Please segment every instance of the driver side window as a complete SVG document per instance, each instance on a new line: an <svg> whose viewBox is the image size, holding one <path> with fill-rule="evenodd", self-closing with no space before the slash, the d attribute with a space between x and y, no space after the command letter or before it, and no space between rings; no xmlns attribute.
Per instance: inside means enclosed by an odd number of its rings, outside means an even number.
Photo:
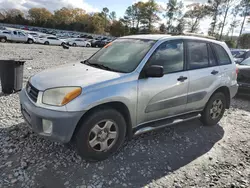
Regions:
<svg viewBox="0 0 250 188"><path fill-rule="evenodd" d="M183 70L184 68L184 58L183 41L179 40L174 40L172 41L168 41L163 43L158 47L150 58L148 62L148 66L156 65L163 66L164 72L164 74L178 72Z"/></svg>

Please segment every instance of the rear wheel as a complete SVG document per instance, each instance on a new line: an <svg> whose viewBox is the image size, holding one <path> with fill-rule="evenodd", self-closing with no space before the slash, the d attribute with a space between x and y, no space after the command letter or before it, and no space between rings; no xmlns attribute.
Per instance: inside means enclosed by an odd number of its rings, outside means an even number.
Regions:
<svg viewBox="0 0 250 188"><path fill-rule="evenodd" d="M226 105L226 98L224 94L220 92L218 92L213 95L208 102L202 113L201 122L202 120L203 124L209 126L216 125L220 120L222 118L225 111Z"/></svg>
<svg viewBox="0 0 250 188"><path fill-rule="evenodd" d="M126 130L126 124L123 116L117 111L113 109L109 108L110 109L100 109L95 111L85 119L85 117L80 126L80 128L76 134L76 146L79 153L81 157L87 160L97 161L106 159L116 151L117 151L119 147L123 144L125 138Z"/></svg>
<svg viewBox="0 0 250 188"><path fill-rule="evenodd" d="M76 47L77 46L76 43L73 43L73 46Z"/></svg>
<svg viewBox="0 0 250 188"><path fill-rule="evenodd" d="M86 47L90 47L92 45L88 44L87 43Z"/></svg>
<svg viewBox="0 0 250 188"><path fill-rule="evenodd" d="M0 41L4 43L7 41L6 38L1 38L1 40Z"/></svg>
<svg viewBox="0 0 250 188"><path fill-rule="evenodd" d="M43 44L48 45L49 45L49 42L47 41Z"/></svg>

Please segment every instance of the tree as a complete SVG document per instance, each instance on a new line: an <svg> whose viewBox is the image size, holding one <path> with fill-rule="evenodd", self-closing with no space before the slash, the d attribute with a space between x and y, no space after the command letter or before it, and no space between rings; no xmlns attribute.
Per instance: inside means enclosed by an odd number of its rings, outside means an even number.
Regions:
<svg viewBox="0 0 250 188"><path fill-rule="evenodd" d="M17 9L10 9L2 11L2 14L1 12L3 19L4 17L3 22L15 24L22 24L26 21L24 17L24 13L21 10Z"/></svg>
<svg viewBox="0 0 250 188"><path fill-rule="evenodd" d="M177 24L176 29L177 33L181 34L182 33L184 32L185 28L185 20L186 19L182 18L178 20L178 26Z"/></svg>
<svg viewBox="0 0 250 188"><path fill-rule="evenodd" d="M230 24L229 32L231 32L231 41L234 33L234 29L239 26L239 20L238 22L237 17L238 15L240 10L240 6L238 5L236 6L232 9L231 13L233 17L233 19L231 23Z"/></svg>
<svg viewBox="0 0 250 188"><path fill-rule="evenodd" d="M179 20L182 15L182 10L184 6L181 0L179 3L177 0L169 0L169 2L167 4L166 12L164 16L166 19L167 17L167 30L168 32L172 32L172 31L174 27L173 22L177 21L178 20Z"/></svg>
<svg viewBox="0 0 250 188"><path fill-rule="evenodd" d="M153 30L153 23L155 23L159 21L159 16L156 14L160 12L158 4L153 0L149 0L148 2L144 3L142 7L141 8L142 18L141 22L144 26L144 30L149 33Z"/></svg>
<svg viewBox="0 0 250 188"><path fill-rule="evenodd" d="M37 25L41 26L47 23L47 21L51 19L53 15L52 14L51 12L44 8L32 8L28 10L29 17L34 24Z"/></svg>
<svg viewBox="0 0 250 188"><path fill-rule="evenodd" d="M117 12L113 11L111 12L110 13L109 18L113 23L116 19L116 13Z"/></svg>
<svg viewBox="0 0 250 188"><path fill-rule="evenodd" d="M121 20L117 21L115 20L110 27L110 33L112 36L119 37L124 35L124 32L125 28Z"/></svg>
<svg viewBox="0 0 250 188"><path fill-rule="evenodd" d="M73 22L74 20L74 18L70 16L72 16L72 9L64 7L60 9L55 11L54 13L54 17L55 21L58 25L61 24L69 24Z"/></svg>
<svg viewBox="0 0 250 188"><path fill-rule="evenodd" d="M104 26L105 30L107 27L107 16L109 12L109 10L106 6L105 8L103 8L102 12L104 16L104 20L105 18L104 23L105 23Z"/></svg>
<svg viewBox="0 0 250 188"><path fill-rule="evenodd" d="M184 17L188 26L189 30L189 32L197 32L199 28L200 21L208 15L209 13L207 9L207 7L208 6L202 5L197 4L192 7L193 8L189 10L185 13Z"/></svg>
<svg viewBox="0 0 250 188"><path fill-rule="evenodd" d="M91 17L89 29L89 32L99 34L103 34L105 30L105 26L103 21L103 17L100 14L96 13Z"/></svg>
<svg viewBox="0 0 250 188"><path fill-rule="evenodd" d="M160 25L159 29L161 33L165 33L166 31L166 25L164 23Z"/></svg>
<svg viewBox="0 0 250 188"><path fill-rule="evenodd" d="M144 4L143 2L139 2L134 4L133 5L128 7L126 10L125 15L123 20L128 23L125 25L129 25L134 30L137 32L139 31L139 25L141 24L142 16L142 12Z"/></svg>
<svg viewBox="0 0 250 188"><path fill-rule="evenodd" d="M234 0L224 0L222 5L221 10L223 17L223 19L221 31L219 39L221 40L223 32L225 26L226 20L229 10L229 9L231 6Z"/></svg>
<svg viewBox="0 0 250 188"><path fill-rule="evenodd" d="M241 48L248 49L250 48L250 34L244 34L240 36L239 39L239 44Z"/></svg>
<svg viewBox="0 0 250 188"><path fill-rule="evenodd" d="M210 14L212 17L212 21L210 25L211 26L209 30L210 35L214 36L215 35L215 31L217 23L218 16L220 15L220 7L223 2L223 0L208 0L208 5L209 3L208 9L210 13Z"/></svg>
<svg viewBox="0 0 250 188"><path fill-rule="evenodd" d="M250 15L250 0L242 0L240 4L241 8L241 15L243 18L243 19L241 26L240 33L239 37L242 33L245 22L247 16Z"/></svg>

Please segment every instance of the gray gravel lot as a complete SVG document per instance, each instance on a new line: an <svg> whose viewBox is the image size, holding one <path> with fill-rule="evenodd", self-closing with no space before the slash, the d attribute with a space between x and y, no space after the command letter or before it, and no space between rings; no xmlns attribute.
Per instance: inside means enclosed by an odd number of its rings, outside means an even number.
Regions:
<svg viewBox="0 0 250 188"><path fill-rule="evenodd" d="M250 98L238 97L232 101L232 107L227 111L219 124L212 127L204 127L199 120L195 120L139 136L124 144L118 153L104 161L96 163L89 163L81 159L72 147L49 141L39 137L30 130L20 114L18 93L6 96L0 93L0 187L60 188L65 187L73 188L132 187L174 187L178 188L185 187L218 187L239 188L250 187ZM24 85L30 76L45 69L81 60L93 54L97 49L91 48L71 48L65 51L61 47L53 46L18 44L0 44L0 58L30 58L25 64L24 79Z"/></svg>

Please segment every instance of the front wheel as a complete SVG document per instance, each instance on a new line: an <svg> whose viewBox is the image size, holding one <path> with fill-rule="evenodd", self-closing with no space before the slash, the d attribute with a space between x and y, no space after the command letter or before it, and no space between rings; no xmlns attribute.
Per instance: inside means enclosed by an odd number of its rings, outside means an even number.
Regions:
<svg viewBox="0 0 250 188"><path fill-rule="evenodd" d="M33 44L34 41L32 39L28 39L27 43L28 41L28 44Z"/></svg>
<svg viewBox="0 0 250 188"><path fill-rule="evenodd" d="M90 47L92 45L88 44L87 43L86 47Z"/></svg>
<svg viewBox="0 0 250 188"><path fill-rule="evenodd" d="M77 46L76 43L73 43L73 46L76 47Z"/></svg>
<svg viewBox="0 0 250 188"><path fill-rule="evenodd" d="M216 125L220 120L222 118L225 111L226 105L226 98L224 94L220 92L218 92L213 95L208 102L202 113L201 120L205 126L206 125L209 126Z"/></svg>
<svg viewBox="0 0 250 188"><path fill-rule="evenodd" d="M43 44L48 45L49 45L49 42L47 41Z"/></svg>
<svg viewBox="0 0 250 188"><path fill-rule="evenodd" d="M84 119L80 125L79 124L80 128L76 134L76 146L79 153L82 158L93 161L98 161L106 159L116 151L117 151L124 141L126 132L126 124L123 116L118 111L108 108L110 109L100 109L95 111L90 115Z"/></svg>

